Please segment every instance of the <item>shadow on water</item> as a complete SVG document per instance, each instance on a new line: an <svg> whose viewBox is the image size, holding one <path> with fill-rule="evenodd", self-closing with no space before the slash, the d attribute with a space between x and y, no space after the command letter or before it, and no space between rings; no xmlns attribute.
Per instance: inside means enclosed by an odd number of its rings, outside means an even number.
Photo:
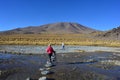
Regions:
<svg viewBox="0 0 120 80"><path fill-rule="evenodd" d="M66 64L93 64L99 61L91 61L89 62L71 62Z"/></svg>

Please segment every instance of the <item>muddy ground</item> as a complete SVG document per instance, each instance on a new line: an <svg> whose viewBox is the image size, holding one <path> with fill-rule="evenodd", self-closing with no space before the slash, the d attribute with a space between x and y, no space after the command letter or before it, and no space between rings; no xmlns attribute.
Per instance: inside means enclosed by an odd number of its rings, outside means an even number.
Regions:
<svg viewBox="0 0 120 80"><path fill-rule="evenodd" d="M0 80L25 80L28 78L30 78L30 80L38 80L40 77L45 76L47 77L47 80L120 80L120 53L106 52L78 52L80 53L74 52L76 53L65 53L57 54L57 59L55 63L54 61L54 66L50 67L49 71L51 72L50 74L46 75L42 75L40 70L38 69L43 68L45 68L46 60L47 62L48 57L46 54L26 55L6 53L0 53Z"/></svg>

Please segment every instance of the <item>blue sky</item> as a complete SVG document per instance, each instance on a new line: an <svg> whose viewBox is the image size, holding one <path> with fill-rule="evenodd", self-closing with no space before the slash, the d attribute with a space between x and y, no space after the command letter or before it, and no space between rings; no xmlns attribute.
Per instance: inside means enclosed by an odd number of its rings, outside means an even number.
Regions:
<svg viewBox="0 0 120 80"><path fill-rule="evenodd" d="M109 30L116 27L120 26L120 0L0 0L0 31L8 30L16 28L20 28L30 26L37 26L51 23L62 22L76 22L83 25L94 29L101 30Z"/></svg>

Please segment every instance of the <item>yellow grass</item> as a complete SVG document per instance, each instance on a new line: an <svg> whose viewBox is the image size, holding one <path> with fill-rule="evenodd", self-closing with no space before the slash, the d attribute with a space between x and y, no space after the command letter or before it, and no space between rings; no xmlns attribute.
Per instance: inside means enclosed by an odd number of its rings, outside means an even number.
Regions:
<svg viewBox="0 0 120 80"><path fill-rule="evenodd" d="M63 42L67 45L75 45L90 46L104 46L119 47L120 45L120 41L105 40L95 39L91 38L90 35L86 34L87 35L83 34L15 34L13 35L0 35L0 44L4 44L15 45L48 45L50 43L56 45L61 45L62 41Z"/></svg>

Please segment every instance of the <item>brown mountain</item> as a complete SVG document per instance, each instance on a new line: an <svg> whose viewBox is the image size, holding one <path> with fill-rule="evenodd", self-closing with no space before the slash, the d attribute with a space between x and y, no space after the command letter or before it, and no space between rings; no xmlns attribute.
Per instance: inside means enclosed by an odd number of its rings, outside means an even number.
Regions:
<svg viewBox="0 0 120 80"><path fill-rule="evenodd" d="M43 25L39 26L31 26L23 28L19 28L7 31L1 32L4 34L32 34L47 33L89 33L97 31L96 30L89 28L77 23L63 22L59 22L61 23L56 23Z"/></svg>
<svg viewBox="0 0 120 80"><path fill-rule="evenodd" d="M99 37L108 39L117 40L119 39L120 41L120 26L116 28L114 28L111 30L105 32L101 34L99 34Z"/></svg>

